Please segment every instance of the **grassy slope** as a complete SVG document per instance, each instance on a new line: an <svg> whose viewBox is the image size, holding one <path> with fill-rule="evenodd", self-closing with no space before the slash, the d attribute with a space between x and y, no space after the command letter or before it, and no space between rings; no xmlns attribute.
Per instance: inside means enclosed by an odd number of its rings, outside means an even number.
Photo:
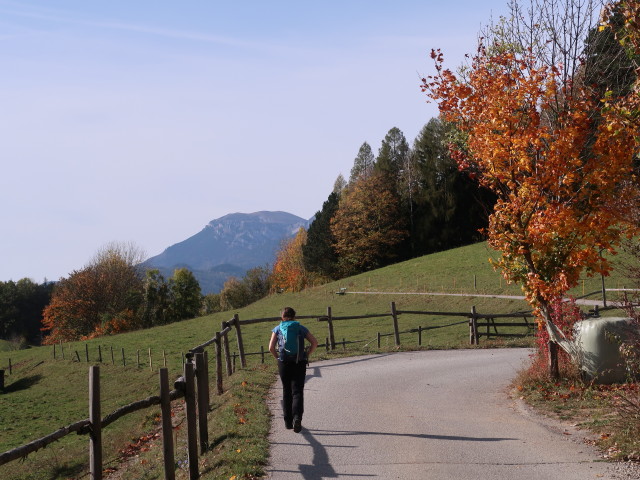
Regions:
<svg viewBox="0 0 640 480"><path fill-rule="evenodd" d="M171 379L180 375L182 353L212 337L222 321L230 319L234 312L226 312L148 330L65 345L65 360L52 360L52 346L0 353L0 366L5 367L10 357L14 368L12 376L6 376L7 391L1 395L0 428L0 452L14 448L88 416L87 380L88 368L85 358L85 344L89 347L91 363L96 363L98 344L102 349L101 379L103 396L102 408L103 416L120 406L157 393L157 368L165 351ZM284 305L293 305L300 315L323 315L331 305L334 316L389 312L389 303L395 300L398 310L419 310L468 312L473 304L481 312L508 312L526 309L524 301L484 298L407 295L418 292L480 293L516 295L520 293L517 287L505 285L486 261L493 253L482 243L412 260L311 289L301 293L273 295L237 312L241 319L276 316ZM267 447L254 439L264 437L269 425L262 398L274 377L273 366L260 367L258 355L250 358L250 369L225 380L225 387L233 383L238 385L212 400L213 410L210 415L213 448L202 460L210 478L220 478L231 473L259 472ZM71 435L20 462L16 461L0 468L1 478L69 478L87 467L87 438ZM152 428L157 410L150 409L117 421L104 431L105 466L117 465L118 450ZM364 349L360 343L357 352L376 351L376 332L392 332L390 318L335 322L336 340L366 340L370 345ZM468 330L465 324L454 327L434 330L424 334L423 345L429 348L443 348L467 346ZM271 324L260 324L243 328L246 351L255 352L267 344ZM449 323L451 318L407 316L400 317L400 329ZM161 476L148 466L157 463L160 454L157 448L139 454L135 463L146 462L149 478ZM327 333L325 324L305 321L322 342ZM391 295L335 294L343 286L350 292L396 292ZM618 273L607 283L616 287L629 283ZM600 279L590 279L585 286L586 291L599 290ZM403 344L416 346L417 335L401 337ZM176 458L179 463L185 458L183 445L177 449ZM148 348L152 351L154 362L153 372L148 365ZM130 478L143 478L134 464ZM122 367L121 351L124 347L128 366ZM79 352L81 362L70 360L71 353ZM391 337L385 337L383 348L391 348ZM142 366L136 366L136 353L139 349ZM114 349L115 365L111 365L111 348ZM239 421L249 414L252 421ZM582 294L582 284L576 293Z"/></svg>

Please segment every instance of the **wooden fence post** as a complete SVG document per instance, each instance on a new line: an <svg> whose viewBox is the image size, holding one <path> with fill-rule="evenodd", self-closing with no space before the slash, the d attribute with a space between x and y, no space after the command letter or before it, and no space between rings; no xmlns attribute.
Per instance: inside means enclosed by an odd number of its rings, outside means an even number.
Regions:
<svg viewBox="0 0 640 480"><path fill-rule="evenodd" d="M12 375L12 363L10 357L8 360L8 365L9 375Z"/></svg>
<svg viewBox="0 0 640 480"><path fill-rule="evenodd" d="M152 358L151 348L149 348L148 351L149 362L150 370L153 371L153 367Z"/></svg>
<svg viewBox="0 0 640 480"><path fill-rule="evenodd" d="M219 332L216 332L215 338L216 354L216 376L217 394L222 396L223 390L223 383L222 376L223 372L222 367L222 353L221 336Z"/></svg>
<svg viewBox="0 0 640 480"><path fill-rule="evenodd" d="M85 352L86 362L89 363L89 355L88 344L85 344Z"/></svg>
<svg viewBox="0 0 640 480"><path fill-rule="evenodd" d="M100 392L100 383L99 366L91 366L89 373L89 391L90 397L89 402L90 438L90 478L93 480L102 480L102 446L101 423Z"/></svg>
<svg viewBox="0 0 640 480"><path fill-rule="evenodd" d="M332 321L332 311L330 306L328 307L327 308L327 319L329 332L330 348L331 350L335 350L335 340L334 329Z"/></svg>
<svg viewBox="0 0 640 480"><path fill-rule="evenodd" d="M470 345L478 344L479 340L478 332L477 328L477 324L476 307L472 305L471 311L471 315L469 319L470 337Z"/></svg>
<svg viewBox="0 0 640 480"><path fill-rule="evenodd" d="M237 344L238 346L241 365L242 368L246 368L247 366L242 336L241 331L239 315L234 313L234 325L236 330Z"/></svg>
<svg viewBox="0 0 640 480"><path fill-rule="evenodd" d="M377 332L377 346L379 350L381 347L381 336L380 332Z"/></svg>
<svg viewBox="0 0 640 480"><path fill-rule="evenodd" d="M4 369L0 369L0 390L4 390L4 377L5 371Z"/></svg>
<svg viewBox="0 0 640 480"><path fill-rule="evenodd" d="M113 349L113 345L112 347L111 345L110 350L112 362L112 365L115 365L115 361Z"/></svg>
<svg viewBox="0 0 640 480"><path fill-rule="evenodd" d="M122 358L123 366L126 366L125 354L124 347L122 347Z"/></svg>
<svg viewBox="0 0 640 480"><path fill-rule="evenodd" d="M175 480L175 458L174 449L171 411L170 392L168 373L168 368L161 368L159 373L160 383L160 397L162 417L163 450L164 464L165 480Z"/></svg>
<svg viewBox="0 0 640 480"><path fill-rule="evenodd" d="M197 436L196 401L194 375L194 365L188 360L184 365L184 374L186 385L185 398L187 422L188 452L188 458L190 479L193 480L199 478L198 465Z"/></svg>
<svg viewBox="0 0 640 480"><path fill-rule="evenodd" d="M418 346L422 346L422 328L420 325L418 328Z"/></svg>
<svg viewBox="0 0 640 480"><path fill-rule="evenodd" d="M198 418L199 422L200 452L201 455L207 451L208 447L208 432L207 415L209 407L207 402L208 384L208 380L205 367L204 353L199 352L195 354L196 366L197 394Z"/></svg>
<svg viewBox="0 0 640 480"><path fill-rule="evenodd" d="M264 364L265 362L265 352L264 347L265 346L261 345L261 363Z"/></svg>
<svg viewBox="0 0 640 480"><path fill-rule="evenodd" d="M400 339L399 332L398 319L395 302L391 302L391 315L392 313L394 331L395 345L398 346L400 345Z"/></svg>
<svg viewBox="0 0 640 480"><path fill-rule="evenodd" d="M204 363L205 377L207 378L206 399L207 411L210 407L210 396L209 375L209 368L208 351L204 350Z"/></svg>
<svg viewBox="0 0 640 480"><path fill-rule="evenodd" d="M233 374L232 368L230 351L229 347L228 334L224 334L222 339L224 347L225 358L227 371L227 375L230 376ZM221 326L221 330L225 329L229 326L229 322L222 322Z"/></svg>
<svg viewBox="0 0 640 480"><path fill-rule="evenodd" d="M102 363L102 356L101 349L101 345L98 345L98 351L99 363Z"/></svg>

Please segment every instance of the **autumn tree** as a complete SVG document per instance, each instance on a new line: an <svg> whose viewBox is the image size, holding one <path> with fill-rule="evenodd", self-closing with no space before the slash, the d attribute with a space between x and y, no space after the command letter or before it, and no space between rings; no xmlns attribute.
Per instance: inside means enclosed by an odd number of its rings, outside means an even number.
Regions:
<svg viewBox="0 0 640 480"><path fill-rule="evenodd" d="M508 14L494 22L490 22L481 32L490 54L506 53L511 52L518 55L529 54L529 61L537 69L542 67L556 70L557 79L563 86L556 97L548 100L547 111L565 110L564 100L576 94L581 96L584 85L597 81L598 72L591 70L585 71L585 57L589 55L590 43L585 44L585 40L599 21L603 0L508 0L507 4Z"/></svg>
<svg viewBox="0 0 640 480"><path fill-rule="evenodd" d="M135 329L141 327L137 313L143 298L143 282L137 266L139 257L129 246L118 244L111 244L98 252L85 268L73 272L66 278L57 283L53 292L51 302L44 310L43 331L50 333L44 342L51 343L75 340Z"/></svg>
<svg viewBox="0 0 640 480"><path fill-rule="evenodd" d="M380 267L387 264L397 257L397 247L406 237L408 233L405 228L398 198L386 175L379 173L375 173L368 177L363 178L347 188L336 213L331 222L331 231L335 239L334 248L338 254L338 263L341 274L345 276Z"/></svg>
<svg viewBox="0 0 640 480"><path fill-rule="evenodd" d="M463 79L443 67L443 57L439 51L432 52L437 74L423 81L423 88L438 105L444 119L451 122L465 135L464 140L450 147L458 164L496 194L497 200L488 228L489 244L502 254L495 266L501 270L506 279L520 284L527 299L555 339L558 334L551 319L551 305L577 283L581 272L608 274L610 266L602 252L613 252L626 228L619 213L612 208L621 186L631 173L632 159L637 148L638 129L621 120L608 109L601 111L601 100L589 95L589 91L566 82L558 67L542 65L530 50L521 52L503 48L485 48L481 45ZM603 121L594 127L594 111L601 113ZM563 99L562 108L558 108L558 97Z"/></svg>
<svg viewBox="0 0 640 480"><path fill-rule="evenodd" d="M273 291L280 292L297 292L302 290L310 284L311 278L304 266L303 253L302 249L307 240L307 233L305 229L301 227L294 238L284 242L281 248L277 253L275 262L272 269L271 280L271 287Z"/></svg>

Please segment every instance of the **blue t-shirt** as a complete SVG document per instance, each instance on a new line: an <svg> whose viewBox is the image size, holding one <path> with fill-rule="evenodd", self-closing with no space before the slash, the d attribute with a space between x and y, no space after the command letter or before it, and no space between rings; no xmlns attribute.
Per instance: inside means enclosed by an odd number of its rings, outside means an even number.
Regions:
<svg viewBox="0 0 640 480"><path fill-rule="evenodd" d="M301 324L300 325L300 330L302 333L304 338L305 337L309 331L306 327ZM279 325L272 329L272 332L276 334L277 336L281 336L280 327L280 325Z"/></svg>

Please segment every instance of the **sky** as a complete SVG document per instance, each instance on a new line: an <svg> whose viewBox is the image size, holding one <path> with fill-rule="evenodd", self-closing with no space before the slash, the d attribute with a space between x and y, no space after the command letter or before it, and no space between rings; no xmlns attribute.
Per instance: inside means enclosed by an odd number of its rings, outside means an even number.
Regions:
<svg viewBox="0 0 640 480"><path fill-rule="evenodd" d="M454 68L476 47L479 28L506 12L506 0L459 0L455 2L432 0L217 1L115 0L100 2L81 0L0 0L0 257L0 281L29 278L36 282L57 280L85 266L100 248L111 242L133 243L150 257L200 231L209 221L234 212L285 211L307 219L321 209L340 173L347 179L360 146L367 141L376 154L387 131L397 126L411 143L437 110L420 89L421 77L434 73L429 54L432 48L442 48L447 66Z"/></svg>

